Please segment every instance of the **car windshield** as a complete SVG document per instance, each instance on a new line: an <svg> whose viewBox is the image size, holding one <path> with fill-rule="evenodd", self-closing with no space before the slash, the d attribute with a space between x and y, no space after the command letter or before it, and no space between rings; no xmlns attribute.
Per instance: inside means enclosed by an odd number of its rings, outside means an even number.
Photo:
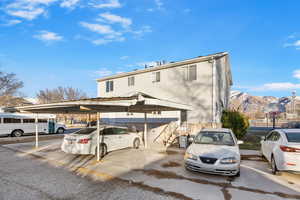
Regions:
<svg viewBox="0 0 300 200"><path fill-rule="evenodd" d="M287 132L285 133L287 138L288 142L296 143L300 143L300 132Z"/></svg>
<svg viewBox="0 0 300 200"><path fill-rule="evenodd" d="M225 145L234 146L234 141L231 135L231 133L227 132L200 132L196 137L194 141L197 144L208 144L221 145Z"/></svg>
<svg viewBox="0 0 300 200"><path fill-rule="evenodd" d="M84 128L80 130L75 133L76 134L82 135L86 135L90 134L96 130L96 128Z"/></svg>

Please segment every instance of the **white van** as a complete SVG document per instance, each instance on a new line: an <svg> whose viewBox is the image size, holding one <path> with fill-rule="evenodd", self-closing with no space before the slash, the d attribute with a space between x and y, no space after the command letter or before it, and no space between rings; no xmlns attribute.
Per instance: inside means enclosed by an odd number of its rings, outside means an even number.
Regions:
<svg viewBox="0 0 300 200"><path fill-rule="evenodd" d="M35 123L35 119L36 115L34 114L11 113L0 113L0 135L8 135L16 137L20 137L24 134L31 133L35 133L36 129ZM60 134L64 133L66 127L63 124L59 124L55 123L55 115L45 114L38 114L38 132L43 132L48 134L53 133L60 133Z"/></svg>

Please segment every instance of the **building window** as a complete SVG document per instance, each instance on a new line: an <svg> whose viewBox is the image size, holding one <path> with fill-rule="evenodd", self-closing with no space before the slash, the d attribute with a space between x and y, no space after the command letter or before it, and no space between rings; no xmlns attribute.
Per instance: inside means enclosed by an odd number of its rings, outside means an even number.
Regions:
<svg viewBox="0 0 300 200"><path fill-rule="evenodd" d="M133 75L132 77L128 77L128 86L134 86L135 82L135 78Z"/></svg>
<svg viewBox="0 0 300 200"><path fill-rule="evenodd" d="M161 80L160 76L160 72L153 72L153 81L151 82L160 82L160 78Z"/></svg>
<svg viewBox="0 0 300 200"><path fill-rule="evenodd" d="M153 111L152 114L155 115L161 115L161 111Z"/></svg>
<svg viewBox="0 0 300 200"><path fill-rule="evenodd" d="M3 118L3 123L21 123L21 119L11 118Z"/></svg>
<svg viewBox="0 0 300 200"><path fill-rule="evenodd" d="M189 65L188 72L188 80L190 81L197 80L197 66L195 65L191 65L190 67Z"/></svg>
<svg viewBox="0 0 300 200"><path fill-rule="evenodd" d="M35 123L35 119L23 119L23 123Z"/></svg>
<svg viewBox="0 0 300 200"><path fill-rule="evenodd" d="M188 82L189 81L197 80L197 66L195 65L191 65L184 68L186 69L185 72L185 78Z"/></svg>
<svg viewBox="0 0 300 200"><path fill-rule="evenodd" d="M38 119L38 123L47 123L47 119Z"/></svg>
<svg viewBox="0 0 300 200"><path fill-rule="evenodd" d="M106 81L106 92L112 92L113 90L113 85L114 87L113 81Z"/></svg>

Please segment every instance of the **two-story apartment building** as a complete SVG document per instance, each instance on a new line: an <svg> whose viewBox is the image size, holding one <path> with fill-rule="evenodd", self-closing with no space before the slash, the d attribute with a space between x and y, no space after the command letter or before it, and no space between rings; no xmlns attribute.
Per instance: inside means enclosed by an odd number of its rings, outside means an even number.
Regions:
<svg viewBox="0 0 300 200"><path fill-rule="evenodd" d="M190 124L219 124L222 111L228 107L229 96L230 88L232 84L232 78L230 66L229 55L227 52L223 52L210 55L198 57L181 61L162 64L152 67L148 67L144 69L118 74L98 79L98 97L110 97L123 96L137 92L141 92L157 98L185 104L193 106L193 110L185 112L176 111L176 112L156 112L147 116L150 123L165 123L176 120L182 121L186 121ZM137 113L129 113L106 113L102 114L102 120L107 122L124 123L136 123L143 122L144 115Z"/></svg>

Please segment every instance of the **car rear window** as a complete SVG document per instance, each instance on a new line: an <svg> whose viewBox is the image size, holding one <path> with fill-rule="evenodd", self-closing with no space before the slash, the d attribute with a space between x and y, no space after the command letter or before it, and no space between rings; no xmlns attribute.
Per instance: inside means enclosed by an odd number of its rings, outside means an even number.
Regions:
<svg viewBox="0 0 300 200"><path fill-rule="evenodd" d="M96 130L96 128L85 128L83 129L82 129L76 132L75 134L83 135L87 135L90 134Z"/></svg>
<svg viewBox="0 0 300 200"><path fill-rule="evenodd" d="M300 132L287 132L285 133L287 138L288 142L300 143Z"/></svg>

